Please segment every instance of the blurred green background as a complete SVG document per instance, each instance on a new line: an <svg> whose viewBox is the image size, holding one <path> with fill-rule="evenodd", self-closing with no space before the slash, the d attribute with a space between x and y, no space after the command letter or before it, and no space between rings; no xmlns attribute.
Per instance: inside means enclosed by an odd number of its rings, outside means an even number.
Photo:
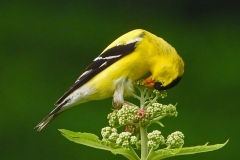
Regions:
<svg viewBox="0 0 240 160"><path fill-rule="evenodd" d="M121 35L134 29L141 28L149 31L161 37L174 46L185 62L185 72L184 77L178 86L168 91L168 97L160 102L165 103L178 103L177 107L179 114L177 118L165 118L162 123L167 127L160 129L165 136L176 130L182 131L185 135L185 146L202 145L207 142L211 144L222 143L229 139L231 140L225 147L217 151L187 156L182 156L171 158L177 160L203 159L208 160L216 159L220 160L233 159L238 159L240 155L239 145L240 89L240 5L239 1L187 0L177 1L135 1L99 1L87 0L75 1L71 0L67 1L11 1L0 2L0 65L1 69L0 90L1 109L0 114L0 147L1 159L6 160L24 159L29 160L100 159L125 159L119 155L113 155L109 152L95 149L73 143L65 139L57 129L68 129L73 131L90 132L100 136L100 129L108 124L106 117L111 110L111 99L85 103L64 113L55 120L40 133L32 128L54 108L53 104L73 83L85 68L104 48Z"/></svg>

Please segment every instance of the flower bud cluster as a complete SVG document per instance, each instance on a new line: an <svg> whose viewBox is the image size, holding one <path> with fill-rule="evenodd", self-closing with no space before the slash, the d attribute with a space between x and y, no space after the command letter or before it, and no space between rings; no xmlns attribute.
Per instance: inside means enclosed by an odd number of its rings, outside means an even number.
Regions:
<svg viewBox="0 0 240 160"><path fill-rule="evenodd" d="M135 114L135 118L133 122L138 124L143 125L149 122L150 119L149 119L147 115L148 115L147 111L146 110L138 109Z"/></svg>
<svg viewBox="0 0 240 160"><path fill-rule="evenodd" d="M112 145L119 146L124 148L129 149L131 145L136 145L138 144L138 140L136 136L130 136L133 134L129 132L123 132L119 134L117 133L117 129L109 127L104 127L103 129L102 127L101 134L103 138L102 141L105 145Z"/></svg>
<svg viewBox="0 0 240 160"><path fill-rule="evenodd" d="M158 103L152 103L154 104L150 104L152 105L148 107L146 111L147 111L149 118L152 119L159 117L160 119L167 116L174 116L176 117L178 113L176 110L176 106L172 105L173 104L165 105Z"/></svg>
<svg viewBox="0 0 240 160"><path fill-rule="evenodd" d="M123 105L122 107L117 113L118 120L120 125L125 125L129 123L129 122L133 122L134 119L136 119L136 112L138 109L138 107L137 106Z"/></svg>
<svg viewBox="0 0 240 160"><path fill-rule="evenodd" d="M115 126L119 125L118 118L117 116L118 110L113 110L113 112L109 113L107 117L107 119L110 121L108 121L110 126Z"/></svg>
<svg viewBox="0 0 240 160"><path fill-rule="evenodd" d="M158 97L164 98L167 97L167 93L164 89L164 91L153 90L153 93Z"/></svg>
<svg viewBox="0 0 240 160"><path fill-rule="evenodd" d="M119 110L114 110L112 113L108 114L109 124L111 126L116 127L114 126L119 126L131 124L131 125L138 124L142 125L146 124L152 120L157 118L159 120L167 116L172 116L176 117L178 113L176 110L176 106L172 105L173 104L165 105L158 103L153 103L145 110L139 109L137 106L131 105L126 104L122 106L123 107Z"/></svg>
<svg viewBox="0 0 240 160"><path fill-rule="evenodd" d="M166 144L168 147L169 148L180 148L184 143L184 137L183 133L179 131L176 131L174 132L167 137Z"/></svg>
<svg viewBox="0 0 240 160"><path fill-rule="evenodd" d="M119 146L123 147L124 148L129 149L130 145L130 141L131 133L127 132L123 132L119 134L119 136L116 141L116 145Z"/></svg>
<svg viewBox="0 0 240 160"><path fill-rule="evenodd" d="M117 129L115 128L108 127L104 127L103 129L102 127L101 134L103 138L102 141L107 145L109 145L113 142L114 143L118 137L119 136L117 132Z"/></svg>
<svg viewBox="0 0 240 160"><path fill-rule="evenodd" d="M109 124L111 126L116 127L114 126L119 126L131 124L137 123L141 117L138 113L139 108L137 106L129 105L125 104L125 106L124 104L120 110L114 110L112 113L108 114ZM135 127L130 125L129 125L129 127Z"/></svg>
<svg viewBox="0 0 240 160"><path fill-rule="evenodd" d="M155 149L159 147L159 145L161 145L165 143L165 138L162 136L160 131L156 130L152 131L154 132L148 133L147 138L148 136L148 146L149 148L153 148Z"/></svg>

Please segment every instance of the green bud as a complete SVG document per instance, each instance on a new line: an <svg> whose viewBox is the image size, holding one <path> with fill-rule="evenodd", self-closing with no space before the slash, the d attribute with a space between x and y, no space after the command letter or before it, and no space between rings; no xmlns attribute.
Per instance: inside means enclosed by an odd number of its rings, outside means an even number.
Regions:
<svg viewBox="0 0 240 160"><path fill-rule="evenodd" d="M154 148L154 149L158 148L159 144L158 144L152 140L149 140L147 143L149 148Z"/></svg>
<svg viewBox="0 0 240 160"><path fill-rule="evenodd" d="M131 122L133 121L135 117L134 117L136 112L138 108L139 107L127 105L123 105L121 109L117 112L117 116L119 121L117 122L121 125L125 125L128 124L129 120Z"/></svg>
<svg viewBox="0 0 240 160"><path fill-rule="evenodd" d="M146 110L138 109L135 114L134 117L134 121L132 122L137 123L143 125L147 123L148 121L149 123L149 118L148 114Z"/></svg>
<svg viewBox="0 0 240 160"><path fill-rule="evenodd" d="M176 106L175 106L171 104L167 105L165 107L166 112L166 116L172 116L176 117L178 113L176 110Z"/></svg>
<svg viewBox="0 0 240 160"><path fill-rule="evenodd" d="M164 89L164 91L153 90L153 93L158 97L164 98L167 97L167 93Z"/></svg>
<svg viewBox="0 0 240 160"><path fill-rule="evenodd" d="M112 128L108 126L103 128L102 127L101 134L103 138L102 140L103 144L108 145L106 146L110 146L114 144L115 144L115 142L118 137L117 129L116 128Z"/></svg>
<svg viewBox="0 0 240 160"><path fill-rule="evenodd" d="M124 140L126 141L123 141L121 146L124 148L129 149L130 145L130 144L128 140Z"/></svg>
<svg viewBox="0 0 240 160"><path fill-rule="evenodd" d="M181 147L184 143L184 137L183 133L179 131L176 131L174 132L167 137L166 144L168 147L169 148L177 148Z"/></svg>
<svg viewBox="0 0 240 160"><path fill-rule="evenodd" d="M119 134L114 132L115 133L111 133L111 134L108 139L110 140L108 141L115 142L119 136Z"/></svg>
<svg viewBox="0 0 240 160"><path fill-rule="evenodd" d="M163 136L162 136L160 131L156 130L152 131L154 132L148 133L148 135L147 135L149 142L148 140L148 145L151 149L153 147L155 149L159 147L157 146L164 144L165 142L165 140Z"/></svg>
<svg viewBox="0 0 240 160"><path fill-rule="evenodd" d="M122 132L121 134L120 132L118 139L117 137L116 143L117 145L127 149L129 149L130 145L129 141L131 134L132 133L126 132Z"/></svg>
<svg viewBox="0 0 240 160"><path fill-rule="evenodd" d="M110 126L115 126L119 125L118 120L119 122L117 115L118 110L114 110L113 112L108 114L107 119L109 119L109 121L108 121Z"/></svg>
<svg viewBox="0 0 240 160"><path fill-rule="evenodd" d="M128 140L130 138L131 134L132 133L127 132L123 132L119 134L119 138L126 140Z"/></svg>
<svg viewBox="0 0 240 160"><path fill-rule="evenodd" d="M136 136L131 136L130 138L130 142L132 145L136 144L138 139L137 138Z"/></svg>
<svg viewBox="0 0 240 160"><path fill-rule="evenodd" d="M117 129L116 128L112 128L108 126L103 128L102 127L101 134L103 138L108 139L111 134L113 133L117 133Z"/></svg>
<svg viewBox="0 0 240 160"><path fill-rule="evenodd" d="M105 138L109 137L110 133L111 134L110 130L111 132L111 127L104 127L103 129L102 127L101 134L103 138Z"/></svg>
<svg viewBox="0 0 240 160"><path fill-rule="evenodd" d="M152 103L151 106L148 107L147 110L148 113L150 118L152 119L158 117L163 117L161 118L168 116L177 116L176 106L172 105L173 104L165 105L158 103Z"/></svg>

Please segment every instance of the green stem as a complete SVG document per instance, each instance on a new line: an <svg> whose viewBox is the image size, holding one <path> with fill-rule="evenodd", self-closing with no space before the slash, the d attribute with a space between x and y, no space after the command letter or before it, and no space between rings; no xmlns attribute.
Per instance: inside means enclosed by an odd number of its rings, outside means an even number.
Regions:
<svg viewBox="0 0 240 160"><path fill-rule="evenodd" d="M144 108L147 108L153 103L158 101L156 100L160 97L156 96L154 99L150 100L149 101L148 105Z"/></svg>
<svg viewBox="0 0 240 160"><path fill-rule="evenodd" d="M140 160L139 156L137 154L131 146L130 145L130 149L134 154L137 159Z"/></svg>
<svg viewBox="0 0 240 160"><path fill-rule="evenodd" d="M148 148L147 144L148 140L147 135L147 126L142 126L140 127L141 141L141 160L146 160L148 153Z"/></svg>
<svg viewBox="0 0 240 160"><path fill-rule="evenodd" d="M140 129L141 141L141 160L146 160L146 159L148 155L148 148L147 141L148 143L147 132L147 125L140 125ZM145 88L143 89L139 88L140 94L140 109L144 109L145 107L146 98L145 96L147 95L145 95L147 91L147 88Z"/></svg>
<svg viewBox="0 0 240 160"><path fill-rule="evenodd" d="M135 94L133 94L133 97L139 100L142 99L140 97Z"/></svg>
<svg viewBox="0 0 240 160"><path fill-rule="evenodd" d="M145 96L145 92L148 90L145 88L142 90L140 90L140 108L143 109L144 109L145 105L145 100L146 102Z"/></svg>
<svg viewBox="0 0 240 160"><path fill-rule="evenodd" d="M153 150L153 147L152 147L149 152L147 158L146 156L146 160L150 157L149 156ZM159 160L160 160L160 159L159 158Z"/></svg>

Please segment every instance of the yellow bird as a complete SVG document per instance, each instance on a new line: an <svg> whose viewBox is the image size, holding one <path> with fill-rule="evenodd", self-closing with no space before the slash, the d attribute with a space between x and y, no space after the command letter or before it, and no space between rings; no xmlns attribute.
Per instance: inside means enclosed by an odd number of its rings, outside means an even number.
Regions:
<svg viewBox="0 0 240 160"><path fill-rule="evenodd" d="M92 100L98 100L114 96L113 97L114 103L120 104L124 104L124 97L127 96L132 95L134 89L132 83L150 72L151 76L145 80L146 86L160 90L165 90L175 86L180 80L184 72L184 62L173 47L161 38L147 31L141 29L137 29L124 34L113 42L97 57L93 61L85 70L70 88L55 104L57 107L52 111L35 127L39 131L41 130L58 115L67 109L73 106Z"/></svg>

